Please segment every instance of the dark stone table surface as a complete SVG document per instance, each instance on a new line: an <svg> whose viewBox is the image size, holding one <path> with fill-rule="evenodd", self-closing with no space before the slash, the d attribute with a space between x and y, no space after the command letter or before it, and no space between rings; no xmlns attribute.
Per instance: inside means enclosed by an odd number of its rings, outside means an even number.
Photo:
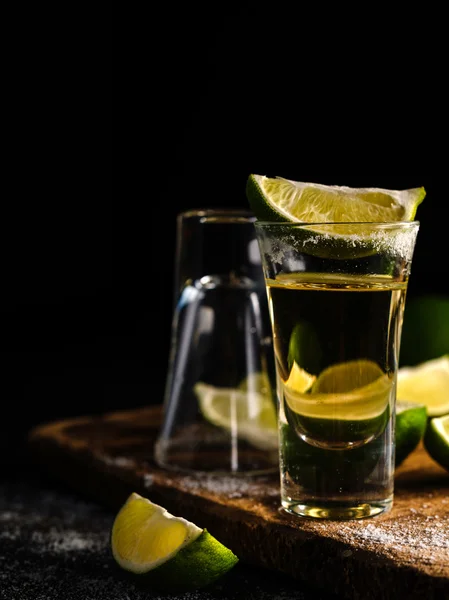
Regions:
<svg viewBox="0 0 449 600"><path fill-rule="evenodd" d="M155 600L164 598L168 600L235 600L239 598L250 600L338 600L323 592L311 589L302 583L285 576L241 563L216 583L200 591L164 595L157 591L143 590L129 581L115 563L110 552L109 535L115 514L40 473L22 471L20 477L16 474L3 474L0 480L0 600Z"/></svg>

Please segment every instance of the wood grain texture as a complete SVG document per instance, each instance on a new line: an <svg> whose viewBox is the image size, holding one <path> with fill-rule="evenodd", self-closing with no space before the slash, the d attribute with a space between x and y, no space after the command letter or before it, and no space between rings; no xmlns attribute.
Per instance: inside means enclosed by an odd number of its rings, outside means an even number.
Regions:
<svg viewBox="0 0 449 600"><path fill-rule="evenodd" d="M449 597L449 473L434 462L421 446L411 454L396 473L395 498L392 511L388 514L357 521L318 522L289 515L279 509L279 479L277 475L253 477L181 475L161 469L153 463L153 445L161 420L161 407L153 407L80 418L37 426L29 434L29 447L32 457L40 466L78 491L115 510L123 504L131 492L136 492L167 508L172 513L186 518L207 529L245 562L280 572L350 599L387 600L400 597L442 600Z"/></svg>

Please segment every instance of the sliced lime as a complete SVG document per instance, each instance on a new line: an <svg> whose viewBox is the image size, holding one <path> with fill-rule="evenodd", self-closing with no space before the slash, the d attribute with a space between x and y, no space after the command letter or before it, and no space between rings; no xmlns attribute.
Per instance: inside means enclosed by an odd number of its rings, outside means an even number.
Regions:
<svg viewBox="0 0 449 600"><path fill-rule="evenodd" d="M238 389L245 392L249 391L252 392L256 392L265 396L270 397L272 393L270 378L266 372L251 372L246 378L242 380L238 387Z"/></svg>
<svg viewBox="0 0 449 600"><path fill-rule="evenodd" d="M352 391L372 383L384 376L384 372L376 362L366 359L360 359L356 360L346 361L331 365L322 371L314 384L313 389L313 393L343 393Z"/></svg>
<svg viewBox="0 0 449 600"><path fill-rule="evenodd" d="M367 443L383 431L390 416L390 402L392 387L392 381L375 362L363 359L334 364L325 369L314 381L311 388L306 391L300 391L290 384L292 373L283 386L283 392L286 405L286 416L289 423L299 435L307 436L315 443L337 448L347 445L358 445Z"/></svg>
<svg viewBox="0 0 449 600"><path fill-rule="evenodd" d="M186 519L174 516L158 505L136 493L132 493L115 518L111 533L111 548L114 559L121 568L139 577L140 582L165 590L190 590L205 587L218 579L233 567L239 560L232 552L207 532Z"/></svg>
<svg viewBox="0 0 449 600"><path fill-rule="evenodd" d="M302 394L310 390L316 379L316 376L309 374L306 370L302 368L294 361L288 378L285 383L285 387L290 390L294 393Z"/></svg>
<svg viewBox="0 0 449 600"><path fill-rule="evenodd" d="M449 470L449 414L442 417L431 418L424 437L424 446L432 458L443 467Z"/></svg>
<svg viewBox="0 0 449 600"><path fill-rule="evenodd" d="M294 181L278 177L272 178L252 173L247 180L246 193L251 208L259 220L311 223L374 222L410 221L414 219L418 207L425 197L426 193L424 187L401 190L391 190L379 188L354 188L343 186L334 186Z"/></svg>
<svg viewBox="0 0 449 600"><path fill-rule="evenodd" d="M295 362L310 372L315 373L319 372L322 355L322 350L318 336L315 330L311 324L304 320L297 322L293 328L289 341L288 356L287 360L289 369ZM281 274L279 278L275 282L277 285L282 284L296 283L299 279L294 277L295 274Z"/></svg>
<svg viewBox="0 0 449 600"><path fill-rule="evenodd" d="M327 368L321 373L313 384L311 393L299 391L287 383L291 377L285 382L284 389L287 404L293 412L312 418L345 420L350 421L372 419L383 413L388 405L392 382L376 363L366 360L358 360L338 363Z"/></svg>
<svg viewBox="0 0 449 600"><path fill-rule="evenodd" d="M262 449L274 449L278 447L277 421L276 410L271 391L265 379L260 376L242 383L240 388L217 387L201 382L197 383L194 388L202 414L207 421L230 432L235 433L238 438L244 439L256 447ZM261 386L258 391L253 389L255 384ZM261 393L263 388L267 393Z"/></svg>
<svg viewBox="0 0 449 600"><path fill-rule="evenodd" d="M403 367L398 370L397 393L397 399L426 405L429 418L430 417L440 416L449 413L449 353L438 358L432 359L411 367Z"/></svg>
<svg viewBox="0 0 449 600"><path fill-rule="evenodd" d="M396 416L395 439L396 450L395 457L395 463L398 467L405 459L416 448L423 437L426 430L427 420L427 409L425 405L401 401L398 401L396 405Z"/></svg>

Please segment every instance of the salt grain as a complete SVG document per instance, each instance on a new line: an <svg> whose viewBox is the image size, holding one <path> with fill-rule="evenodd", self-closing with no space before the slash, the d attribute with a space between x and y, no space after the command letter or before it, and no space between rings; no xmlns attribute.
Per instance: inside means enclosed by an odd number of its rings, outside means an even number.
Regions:
<svg viewBox="0 0 449 600"><path fill-rule="evenodd" d="M59 531L52 527L50 530L43 533L39 531L32 532L30 542L39 546L39 553L52 552L52 553L83 552L98 552L107 548L109 543L109 536L106 534L95 534L91 532L87 533L83 532L82 534L74 530L66 529Z"/></svg>
<svg viewBox="0 0 449 600"><path fill-rule="evenodd" d="M145 488L151 488L154 482L154 478L153 475L149 474L144 474L142 478L143 480L143 484Z"/></svg>
<svg viewBox="0 0 449 600"><path fill-rule="evenodd" d="M422 550L434 550L437 548L449 549L449 526L443 530L430 526L423 527L421 521L417 519L410 518L406 519L399 519L389 522L384 521L377 524L370 523L361 527L345 525L343 523L339 530L343 535L373 543L374 547L377 543L385 547L389 546L397 550L405 549L409 552L421 553Z"/></svg>
<svg viewBox="0 0 449 600"><path fill-rule="evenodd" d="M133 468L135 465L135 461L127 457L119 456L115 457L111 457L103 454L96 454L96 458L101 461L105 464L109 466L114 466L122 468Z"/></svg>
<svg viewBox="0 0 449 600"><path fill-rule="evenodd" d="M253 499L272 497L279 498L279 489L275 486L267 486L267 478L246 480L238 477L228 476L202 475L194 476L189 476L181 477L177 482L177 486L181 487L190 492L202 494L205 492L218 496L225 496L228 498L234 498L249 497Z"/></svg>

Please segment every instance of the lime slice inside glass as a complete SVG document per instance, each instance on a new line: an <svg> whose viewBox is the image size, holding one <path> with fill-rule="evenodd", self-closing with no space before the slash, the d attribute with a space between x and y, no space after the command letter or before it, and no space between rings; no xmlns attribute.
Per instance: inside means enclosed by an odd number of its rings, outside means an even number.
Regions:
<svg viewBox="0 0 449 600"><path fill-rule="evenodd" d="M392 387L392 381L374 361L362 359L334 364L323 370L306 391L296 388L294 384L295 378L293 369L283 385L283 391L286 408L286 418L296 432L310 443L322 447L334 448L355 447L365 444L377 437L384 430L390 414L390 402ZM303 374L300 381L306 381Z"/></svg>

